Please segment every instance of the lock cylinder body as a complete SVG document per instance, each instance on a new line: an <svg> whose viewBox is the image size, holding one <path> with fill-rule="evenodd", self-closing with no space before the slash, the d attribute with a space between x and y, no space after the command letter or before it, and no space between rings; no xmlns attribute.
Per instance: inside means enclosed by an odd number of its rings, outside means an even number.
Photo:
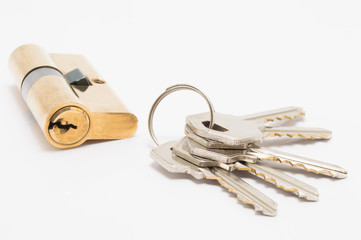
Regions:
<svg viewBox="0 0 361 240"><path fill-rule="evenodd" d="M85 141L85 137L89 130L90 124L89 116L86 109L79 103L79 99L74 93L60 71L50 56L41 48L35 45L25 45L16 49L10 57L10 67L14 75L23 97L39 125L43 130L49 142L58 147L63 148L73 147L79 145Z"/></svg>
<svg viewBox="0 0 361 240"><path fill-rule="evenodd" d="M88 139L116 139L128 137L134 134L137 128L137 120L135 116L127 111L120 101L111 91L106 84L99 84L99 78L95 73L81 55L74 55L49 54L37 45L23 45L15 50L10 57L9 64L12 72L23 97L47 139L51 144L59 148L70 148L78 146ZM83 72L89 72L90 79L83 73ZM78 63L81 69L77 68ZM100 102L95 99L102 99ZM94 79L94 83L90 82Z"/></svg>

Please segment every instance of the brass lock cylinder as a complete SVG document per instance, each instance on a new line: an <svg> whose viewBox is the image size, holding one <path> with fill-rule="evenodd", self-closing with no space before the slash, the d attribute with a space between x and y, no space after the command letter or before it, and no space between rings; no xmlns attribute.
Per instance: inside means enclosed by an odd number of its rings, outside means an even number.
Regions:
<svg viewBox="0 0 361 240"><path fill-rule="evenodd" d="M100 78L88 63L85 58L80 55L49 54L39 46L30 44L21 46L14 51L10 57L9 62L10 69L14 76L22 95L28 106L45 135L48 141L53 145L59 148L69 148L78 146L88 139L118 139L132 136L137 128L137 118L129 112L106 84Z"/></svg>

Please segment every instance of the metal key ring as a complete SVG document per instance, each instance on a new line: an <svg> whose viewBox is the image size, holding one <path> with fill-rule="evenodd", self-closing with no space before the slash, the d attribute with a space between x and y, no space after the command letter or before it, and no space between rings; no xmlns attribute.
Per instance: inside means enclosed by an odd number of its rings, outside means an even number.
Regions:
<svg viewBox="0 0 361 240"><path fill-rule="evenodd" d="M174 92L181 90L190 90L195 92L201 95L206 101L209 107L210 113L210 120L209 129L212 129L214 122L214 108L211 102L205 94L195 87L190 85L184 84L177 84L166 89L164 93L160 95L154 103L150 111L148 121L148 126L149 132L154 142L159 146L159 142L155 136L153 129L153 119L154 113L156 109L159 104L165 97Z"/></svg>

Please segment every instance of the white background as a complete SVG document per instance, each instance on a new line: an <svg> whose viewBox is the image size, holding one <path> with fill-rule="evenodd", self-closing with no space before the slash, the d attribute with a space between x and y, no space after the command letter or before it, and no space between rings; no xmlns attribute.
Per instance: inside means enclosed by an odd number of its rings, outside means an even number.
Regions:
<svg viewBox="0 0 361 240"><path fill-rule="evenodd" d="M360 239L359 222L361 212L360 179L360 143L361 15L360 1L313 0L239 1L159 1L17 1L1 1L0 8L1 137L0 174L0 239L197 239ZM318 203L304 201L246 174L240 176L279 203L278 216L266 217L241 204L234 196L215 183L196 180L189 176L167 173L148 156L154 145L148 133L147 124L148 113L153 102L167 87L177 83L189 83L199 88L209 96L218 112L240 115L291 105L300 106L306 110L307 117L296 125L325 127L333 130L333 138L328 141L309 142L284 140L264 143L274 148L338 164L349 170L349 178L338 180L286 169L285 171L318 188L320 195ZM8 57L15 48L26 43L37 43L50 52L84 54L124 102L139 117L139 128L135 136L129 139L91 143L69 150L59 150L49 145L24 102L7 68ZM155 131L161 142L179 139L183 134L184 119L186 115L208 110L201 97L191 92L179 92L166 98L160 105L155 117Z"/></svg>

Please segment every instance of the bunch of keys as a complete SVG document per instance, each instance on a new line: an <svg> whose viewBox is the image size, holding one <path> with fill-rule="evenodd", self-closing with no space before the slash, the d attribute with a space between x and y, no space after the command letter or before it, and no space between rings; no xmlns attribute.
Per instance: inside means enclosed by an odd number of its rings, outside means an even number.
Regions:
<svg viewBox="0 0 361 240"><path fill-rule="evenodd" d="M269 166L266 162L275 162L304 170L316 174L321 174L336 178L343 178L347 177L347 171L339 166L259 146L264 138L277 136L282 137L309 139L331 139L331 130L318 128L284 127L271 127L267 123L277 121L282 124L285 119L292 120L305 115L301 107L289 107L243 116L238 116L216 113L211 102L200 90L190 85L176 85L167 89L155 102L150 112L148 124L150 135L158 146L152 150L150 156L164 168L170 172L190 174L197 179L203 179L216 180L229 191L236 194L237 198L245 204L253 205L254 209L261 212L265 215L275 216L277 211L277 203L250 185L232 172L237 171L245 171L275 185L276 187L293 193L299 197L311 201L317 201L319 194L316 188ZM177 141L168 142L160 145L153 132L153 117L155 110L162 99L171 93L179 90L191 90L200 94L208 103L210 112L186 116L185 137Z"/></svg>

